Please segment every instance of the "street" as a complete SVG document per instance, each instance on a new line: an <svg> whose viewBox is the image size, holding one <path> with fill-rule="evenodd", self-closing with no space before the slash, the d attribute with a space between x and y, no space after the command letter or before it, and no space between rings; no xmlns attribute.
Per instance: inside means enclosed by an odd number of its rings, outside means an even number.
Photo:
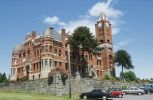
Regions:
<svg viewBox="0 0 153 100"><path fill-rule="evenodd" d="M150 95L146 94L144 95L124 95L124 97L122 98L113 98L113 100L153 100L153 94L148 94Z"/></svg>

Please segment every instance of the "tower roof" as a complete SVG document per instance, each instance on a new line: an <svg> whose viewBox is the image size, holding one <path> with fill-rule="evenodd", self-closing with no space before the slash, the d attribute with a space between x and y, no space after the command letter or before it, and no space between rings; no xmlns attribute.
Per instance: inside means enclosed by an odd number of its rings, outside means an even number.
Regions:
<svg viewBox="0 0 153 100"><path fill-rule="evenodd" d="M43 36L52 36L53 38L54 31L52 27L48 27L50 28L47 28L43 34Z"/></svg>
<svg viewBox="0 0 153 100"><path fill-rule="evenodd" d="M20 53L18 52L22 49L22 45L18 45L20 44L16 45L15 49L14 47L13 50L13 54L15 54Z"/></svg>
<svg viewBox="0 0 153 100"><path fill-rule="evenodd" d="M12 50L16 51L17 50L21 50L22 48L22 46L18 44L19 45L15 45L17 46Z"/></svg>
<svg viewBox="0 0 153 100"><path fill-rule="evenodd" d="M42 35L44 37L50 37L54 38L54 39L59 41L60 39L60 33L58 33L58 32L53 29L55 28L49 27L49 29L48 27Z"/></svg>
<svg viewBox="0 0 153 100"><path fill-rule="evenodd" d="M107 17L102 11L99 17L99 21L103 21L101 20L105 21L108 21Z"/></svg>

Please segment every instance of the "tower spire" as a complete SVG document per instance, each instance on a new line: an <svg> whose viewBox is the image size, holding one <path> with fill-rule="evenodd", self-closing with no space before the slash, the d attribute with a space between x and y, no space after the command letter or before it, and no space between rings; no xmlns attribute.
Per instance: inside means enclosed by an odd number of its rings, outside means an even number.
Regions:
<svg viewBox="0 0 153 100"><path fill-rule="evenodd" d="M99 18L99 21L104 20L102 21L107 21L107 19L106 14L105 14L101 11Z"/></svg>

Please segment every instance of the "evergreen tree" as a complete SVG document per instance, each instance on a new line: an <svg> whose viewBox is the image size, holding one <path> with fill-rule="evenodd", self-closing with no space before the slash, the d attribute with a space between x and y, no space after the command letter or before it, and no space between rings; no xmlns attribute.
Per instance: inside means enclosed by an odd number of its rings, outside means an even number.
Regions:
<svg viewBox="0 0 153 100"><path fill-rule="evenodd" d="M2 78L2 74L0 72L0 83L4 82L3 81Z"/></svg>
<svg viewBox="0 0 153 100"><path fill-rule="evenodd" d="M3 73L4 74L0 73L0 83L3 83L7 81L7 78L5 72Z"/></svg>
<svg viewBox="0 0 153 100"><path fill-rule="evenodd" d="M4 72L2 76L2 81L5 82L7 80L5 72Z"/></svg>
<svg viewBox="0 0 153 100"><path fill-rule="evenodd" d="M78 27L75 29L73 35L72 33L72 38L71 36L69 40L71 48L71 49L73 53L73 54L77 55L77 57L78 61L82 61L82 73L84 74L83 77L86 73L86 69L87 65L84 64L86 64L86 60L84 58L84 52L87 51L89 53L94 53L95 48L97 48L98 44L97 39L96 41L95 36L93 36L88 27L84 26L79 26L81 27ZM80 53L81 51L81 55Z"/></svg>

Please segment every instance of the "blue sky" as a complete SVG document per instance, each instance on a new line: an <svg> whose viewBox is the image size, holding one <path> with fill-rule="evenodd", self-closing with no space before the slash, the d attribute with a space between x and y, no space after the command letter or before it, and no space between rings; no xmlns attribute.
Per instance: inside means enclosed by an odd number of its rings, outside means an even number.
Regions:
<svg viewBox="0 0 153 100"><path fill-rule="evenodd" d="M12 49L18 44L22 43L27 33L34 30L40 35L47 27L51 26L58 30L65 27L68 31L73 32L73 29L80 25L86 25L91 28L91 30L94 34L94 25L101 11L105 13L112 24L113 28L113 33L114 49L116 50L120 49L124 49L128 51L131 55L133 63L135 67L134 71L138 77L143 78L153 78L153 38L152 40L153 34L153 12L151 11L153 8L153 0L36 0L0 0L0 36L1 34L0 43L0 72L6 72L7 76L10 72L11 62L11 57ZM119 73L121 67L117 68L117 73Z"/></svg>

